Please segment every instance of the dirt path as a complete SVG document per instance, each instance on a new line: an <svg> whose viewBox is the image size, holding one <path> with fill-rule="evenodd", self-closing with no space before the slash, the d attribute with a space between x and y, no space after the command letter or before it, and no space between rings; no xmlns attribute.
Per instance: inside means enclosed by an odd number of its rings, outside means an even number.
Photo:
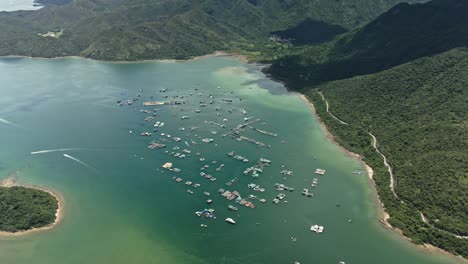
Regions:
<svg viewBox="0 0 468 264"><path fill-rule="evenodd" d="M372 145L378 154L383 158L385 167L386 167L390 175L390 184L389 186L391 190L394 197L401 201L395 190L396 188L397 182L391 166L388 161L387 157L379 150L378 145L378 141L375 135L370 132L368 132L372 139ZM417 210L420 215L423 222L440 231L453 236L459 239L468 239L468 236L463 236L457 235L445 230L436 227L431 224L429 220L421 211ZM329 105L323 94L321 92L317 92L325 103L326 105L326 110L329 115L340 123L345 125L349 125L349 124L341 120L333 115L329 109ZM386 220L389 218L388 213L385 221L387 225L391 227Z"/></svg>
<svg viewBox="0 0 468 264"><path fill-rule="evenodd" d="M388 171L390 175L390 188L394 196L399 199L399 198L395 191L396 185L396 183L395 176L394 176L392 168L388 162L387 158L386 157L378 148L378 142L376 137L370 132L368 132L371 137L372 137L373 141L373 147L376 151L378 154L382 156L384 161L384 165L386 166Z"/></svg>
<svg viewBox="0 0 468 264"><path fill-rule="evenodd" d="M342 124L346 125L350 125L349 124L343 121L332 114L329 110L329 104L327 100L325 98L321 92L316 92L323 98L321 99L325 102L326 106L326 112L333 118L338 121Z"/></svg>

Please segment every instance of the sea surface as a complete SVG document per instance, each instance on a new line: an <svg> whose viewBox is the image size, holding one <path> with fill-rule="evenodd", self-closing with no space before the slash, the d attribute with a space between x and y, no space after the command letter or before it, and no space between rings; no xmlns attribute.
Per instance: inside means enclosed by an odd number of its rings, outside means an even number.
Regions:
<svg viewBox="0 0 468 264"><path fill-rule="evenodd" d="M0 12L3 11L12 12L10 11L27 10L37 10L43 7L43 6L38 5L34 5L34 0L0 0Z"/></svg>
<svg viewBox="0 0 468 264"><path fill-rule="evenodd" d="M252 263L280 264L297 262L323 264L344 261L348 264L395 264L399 263L444 264L455 263L454 259L419 249L392 232L385 230L378 221L375 196L366 174L352 174L364 170L358 161L346 155L327 138L306 102L297 95L288 93L283 86L268 79L261 71L261 67L225 57L211 57L185 62L108 63L76 58L54 59L5 58L0 60L0 177L16 176L20 183L46 186L62 194L65 201L65 218L57 227L49 231L17 237L0 237L0 264L56 264L201 263L245 264ZM239 192L244 199L253 194L258 197L250 199L257 207L253 209L227 200L216 192L221 188ZM243 129L239 134L265 143L264 147L222 135L241 124L257 121ZM262 157L272 161L258 178L243 175L243 171ZM286 196L279 204L273 204L272 199L280 193L274 187L275 182L295 188L294 192L282 191ZM143 107L142 102L152 100L181 100L184 104ZM194 216L195 211L214 208L216 219ZM205 171L218 179L213 182L200 176L200 167L210 165ZM146 147L153 140L160 140L167 148L151 150ZM227 155L231 150L249 159L248 163L236 160ZM160 167L167 161L182 170L179 174ZM320 235L309 230L314 224L325 226L325 232ZM263 193L247 188L248 183L256 183L267 190ZM131 105L119 106L117 102L133 98L138 99ZM315 195L311 198L300 195L303 188L309 189ZM31 155L32 151L68 149L68 150ZM165 151L186 154L184 159L168 155ZM313 173L318 167L326 170L324 177ZM276 137L260 133L254 128L275 133ZM229 216L237 223L232 226L223 220ZM294 171L293 177L281 174L282 170ZM198 188L185 185L186 181L201 184ZM239 208L235 213L227 209L228 204ZM166 123L153 132L157 121ZM213 143L202 143L203 138L213 138ZM318 178L318 187L310 186L314 178ZM151 137L139 136L144 131L152 133ZM181 184L174 181L173 176L183 178ZM236 182L229 187L225 183L236 178ZM221 171L214 170L221 164L225 164ZM181 142L175 142L172 137L181 137ZM259 198L267 198L267 203L260 203ZM213 199L211 206L206 203L207 199ZM183 149L190 150L190 155L183 153Z"/></svg>

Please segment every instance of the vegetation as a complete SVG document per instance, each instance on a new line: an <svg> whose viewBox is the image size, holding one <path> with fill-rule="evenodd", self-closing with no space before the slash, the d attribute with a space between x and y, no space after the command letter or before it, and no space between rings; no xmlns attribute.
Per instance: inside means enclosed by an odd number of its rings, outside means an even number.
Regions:
<svg viewBox="0 0 468 264"><path fill-rule="evenodd" d="M361 28L343 35L331 42L319 47L312 46L297 50L291 54L279 60L271 67L270 72L279 78L286 78L291 85L297 87L303 87L313 85L318 85L325 82L353 77L353 76L374 73L426 56L434 55L458 47L466 46L468 42L468 5L466 1L454 0L437 0L424 4L399 4L370 23Z"/></svg>
<svg viewBox="0 0 468 264"><path fill-rule="evenodd" d="M291 48L288 54L274 62L268 71L276 78L286 82L291 89L297 89L309 96L316 106L321 117L340 144L353 151L362 154L369 165L374 168L379 195L391 217L389 222L401 230L416 243L429 243L464 257L468 256L468 240L459 237L468 235L468 172L465 164L468 159L466 135L468 131L468 89L468 33L468 4L461 0L435 0L426 4L411 5L403 4L398 5L364 27L344 34L332 41L318 46L308 46L304 48ZM396 178L396 198L390 188L390 176L380 155L373 149L369 131L379 139L379 148L389 160ZM343 125L326 113L324 103L317 91L321 91L327 100L334 115L350 125ZM428 223L424 222L420 213L427 217Z"/></svg>
<svg viewBox="0 0 468 264"><path fill-rule="evenodd" d="M55 197L48 193L40 190L23 187L0 187L0 231L13 232L23 231L35 228L39 228L54 223L56 216L56 212L58 208L58 203Z"/></svg>
<svg viewBox="0 0 468 264"><path fill-rule="evenodd" d="M218 50L236 49L250 52L261 51L271 32L282 31L289 29L313 19L320 22L320 27L325 28L328 33L326 40L331 39L334 35L361 25L369 21L402 0L351 0L345 1L309 0L178 0L76 0L64 5L49 5L37 11L23 11L0 14L0 55L19 55L45 57L51 57L77 55L103 60L133 60L167 58L183 59L205 54ZM58 39L40 37L38 33L59 31L64 28L63 35ZM334 26L327 27L328 23Z"/></svg>
<svg viewBox="0 0 468 264"><path fill-rule="evenodd" d="M468 92L468 3L463 0L436 0L423 4L397 4L400 0L356 0L340 1L318 0L97 0L76 0L59 6L49 5L38 11L25 11L0 14L0 55L20 55L49 57L76 55L104 60L131 60L169 58L183 59L210 53L216 50L227 50L243 53L273 64L267 71L274 77L287 83L288 87L305 93L314 103L322 119L343 146L364 156L367 163L374 169L379 195L391 217L388 221L416 243L429 243L464 257L468 256L468 240L455 237L468 235L468 196L467 148ZM373 148L369 131L379 139L379 149L389 158L397 181L395 198L389 187L390 177L381 158ZM324 103L316 91L322 91L331 106L332 113L350 125L343 125L326 113ZM60 38L42 37L37 33L62 31ZM412 0L407 2L418 3L427 1ZM425 223L420 212L429 220Z"/></svg>
<svg viewBox="0 0 468 264"><path fill-rule="evenodd" d="M468 49L455 49L434 57L423 58L380 73L331 82L306 92L316 105L321 117L340 144L353 151L364 155L366 161L375 171L374 178L377 185L380 197L391 216L390 223L401 230L416 242L429 243L463 256L468 256L468 239L457 239L454 235L466 236L468 228L468 209L467 205L468 179L466 164L468 158L466 137L468 110L466 106L468 102ZM381 156L376 153L371 144L371 138L367 132L372 133L378 138L381 150L389 160L392 166L397 180L396 191L399 198L394 197L389 187L390 178ZM350 124L343 125L328 115L321 97L316 93L320 89L327 100L334 115ZM429 224L424 223L418 211L422 212L429 221Z"/></svg>

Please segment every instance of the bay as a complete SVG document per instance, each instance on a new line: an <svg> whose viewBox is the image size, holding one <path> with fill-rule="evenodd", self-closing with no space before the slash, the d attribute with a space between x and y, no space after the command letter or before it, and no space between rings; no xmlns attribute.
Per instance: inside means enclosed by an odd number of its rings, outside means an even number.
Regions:
<svg viewBox="0 0 468 264"><path fill-rule="evenodd" d="M210 57L186 62L110 63L74 58L48 60L44 59L9 58L0 60L0 117L8 122L0 123L0 177L16 176L20 183L46 186L61 193L65 201L65 218L59 225L50 231L17 237L0 237L0 260L8 264L103 263L295 263L378 263L457 263L453 258L419 249L397 235L384 229L378 222L375 195L366 176L351 173L364 170L358 161L346 155L327 138L307 104L297 95L288 93L283 86L270 80L260 72L261 67L225 57ZM252 127L279 134L275 138L246 127L243 135L263 142L271 147L260 147L248 142L220 136L240 124L245 124L244 118L257 121ZM267 200L267 204L252 198L257 207L253 209L228 201L216 192L220 188L239 191L244 198L251 194ZM243 175L243 171L262 157L273 161L257 179ZM276 205L270 201L278 194L273 183L281 183L295 188L295 192L285 192L286 198ZM143 108L143 100L185 100L185 104ZM194 216L194 212L206 208L214 208L217 220ZM146 147L150 141L164 137L167 149L151 150ZM206 171L218 179L213 183L200 176L200 167L206 164L211 166ZM191 150L191 156L183 159L167 155L165 151L182 153L183 148ZM175 173L160 168L165 162L171 162L183 171ZM249 159L249 163L234 160L227 155L231 150ZM267 190L263 193L255 192L246 187L250 183L259 184ZM34 151L64 148L73 150L32 155ZM308 229L316 224L325 226L324 234L315 234ZM120 106L116 102L130 98L139 98L132 105ZM299 194L304 187L314 192L314 197L308 198ZM201 184L198 189L184 185L185 180ZM155 121L165 122L164 126L153 133ZM314 175L315 168L327 169L324 176ZM227 216L235 219L237 225L230 225L223 221ZM182 138L181 142L176 142L160 133ZM294 176L281 175L283 169L294 171ZM240 210L234 213L226 208L231 204ZM206 123L210 121L225 124L225 128ZM203 143L200 138L212 138L214 143ZM86 166L62 155L69 155L83 162ZM311 186L313 177L318 179L317 189ZM235 178L239 178L231 187L224 184ZM144 131L152 132L152 137L139 136ZM174 176L183 178L182 184L172 180ZM160 108L156 117L152 115L154 108ZM232 99L232 104L223 103L222 99ZM214 171L221 164L226 164L221 171ZM150 110L151 114L141 113L141 109ZM213 199L211 206L206 204L207 199ZM199 130L191 131L191 126L198 126ZM207 107L200 107L200 102L206 102ZM150 122L143 120L153 116Z"/></svg>

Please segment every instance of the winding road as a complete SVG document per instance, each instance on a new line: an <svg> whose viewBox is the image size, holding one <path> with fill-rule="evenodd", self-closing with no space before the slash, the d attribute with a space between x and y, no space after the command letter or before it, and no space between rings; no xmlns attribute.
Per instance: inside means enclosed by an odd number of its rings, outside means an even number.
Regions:
<svg viewBox="0 0 468 264"><path fill-rule="evenodd" d="M399 197L395 191L397 182L393 172L393 170L386 157L378 148L378 141L376 137L370 132L367 133L372 137L373 144L372 142L373 147L380 156L382 156L385 165L390 175L390 184L389 186L395 198L399 199L403 204L403 202ZM416 209L420 215L423 222L432 227L440 231L453 236L459 239L468 239L468 236L463 236L457 235L445 230L438 228L431 224L429 220L420 210ZM329 105L323 94L321 92L317 92L325 103L326 105L326 112L333 118L339 122L344 125L349 125L349 124L341 120L332 114L329 109Z"/></svg>

